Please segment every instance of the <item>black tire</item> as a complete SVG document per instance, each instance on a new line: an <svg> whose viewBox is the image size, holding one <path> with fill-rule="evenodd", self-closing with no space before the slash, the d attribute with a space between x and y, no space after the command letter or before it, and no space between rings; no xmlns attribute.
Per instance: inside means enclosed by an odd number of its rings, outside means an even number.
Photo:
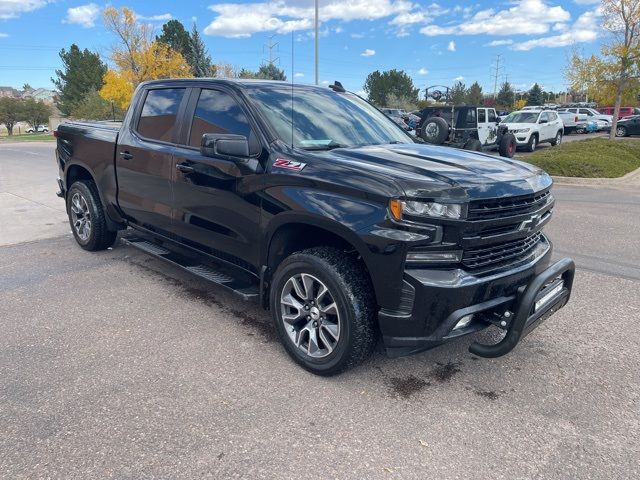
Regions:
<svg viewBox="0 0 640 480"><path fill-rule="evenodd" d="M534 152L538 144L538 135L536 134L532 134L527 144L527 151L530 152Z"/></svg>
<svg viewBox="0 0 640 480"><path fill-rule="evenodd" d="M421 130L421 138L430 144L439 145L443 144L449 135L449 126L444 118L438 117L429 117L423 124Z"/></svg>
<svg viewBox="0 0 640 480"><path fill-rule="evenodd" d="M96 251L105 249L112 246L117 236L117 231L109 230L107 224L105 215L95 183L90 180L80 180L73 183L67 194L67 211L72 232L78 244L84 249L90 251ZM83 212L86 205L86 212L81 215L85 220L84 226L89 221L89 226L88 231L80 228L77 224L80 215L77 213L78 209L73 202L77 199L83 199L82 208Z"/></svg>
<svg viewBox="0 0 640 480"><path fill-rule="evenodd" d="M500 141L499 150L499 154L504 157L511 158L513 157L516 151L517 145L516 139L514 135L509 133L505 133Z"/></svg>
<svg viewBox="0 0 640 480"><path fill-rule="evenodd" d="M326 247L318 247L292 254L279 265L273 278L270 296L270 306L273 320L283 345L293 360L312 373L324 376L335 375L360 363L370 356L374 349L377 340L376 321L376 303L372 286L366 272L354 258L334 248ZM339 335L332 349L321 358L314 358L310 353L310 333L307 333L306 347L300 339L303 335L302 323L309 327L310 316L300 308L294 308L298 313L297 325L288 321L286 328L292 327L290 331L286 331L283 310L287 310L287 303L280 302L286 295L293 279L302 274L311 276L326 286L339 315L333 319L339 326ZM320 337L322 324L319 319L320 325L313 329L324 347L324 340ZM296 337L301 346L296 346L290 335ZM315 305L320 306L320 294ZM319 322L313 322L313 327Z"/></svg>
<svg viewBox="0 0 640 480"><path fill-rule="evenodd" d="M556 146L561 144L562 142L562 138L563 136L562 131L559 130L556 135L554 139L550 142L551 146Z"/></svg>
<svg viewBox="0 0 640 480"><path fill-rule="evenodd" d="M463 149L472 151L476 151L481 152L482 150L482 143L477 139L471 138L466 141L463 147Z"/></svg>
<svg viewBox="0 0 640 480"><path fill-rule="evenodd" d="M628 134L626 127L622 126L617 126L616 129L616 134L614 134L618 137L626 137Z"/></svg>

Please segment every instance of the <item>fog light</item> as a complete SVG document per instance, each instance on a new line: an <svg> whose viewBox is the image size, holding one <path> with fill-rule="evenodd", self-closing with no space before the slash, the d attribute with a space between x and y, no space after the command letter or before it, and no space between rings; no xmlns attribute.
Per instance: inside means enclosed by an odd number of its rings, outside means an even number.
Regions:
<svg viewBox="0 0 640 480"><path fill-rule="evenodd" d="M468 315L463 317L458 321L453 330L457 330L462 329L468 326L472 321L474 317L474 314L470 314Z"/></svg>
<svg viewBox="0 0 640 480"><path fill-rule="evenodd" d="M411 251L407 253L406 262L415 262L436 263L440 262L451 263L455 263L460 262L462 255L460 251L440 252L427 252Z"/></svg>

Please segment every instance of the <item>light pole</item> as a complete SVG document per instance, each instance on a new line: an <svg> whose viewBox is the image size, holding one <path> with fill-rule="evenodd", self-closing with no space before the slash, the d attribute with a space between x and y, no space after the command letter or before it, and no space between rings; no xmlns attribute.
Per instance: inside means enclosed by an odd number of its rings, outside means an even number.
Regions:
<svg viewBox="0 0 640 480"><path fill-rule="evenodd" d="M318 57L318 53L319 29L318 27L319 23L318 19L319 13L319 0L315 0L315 20L314 22L315 30L315 84L318 85L319 83Z"/></svg>

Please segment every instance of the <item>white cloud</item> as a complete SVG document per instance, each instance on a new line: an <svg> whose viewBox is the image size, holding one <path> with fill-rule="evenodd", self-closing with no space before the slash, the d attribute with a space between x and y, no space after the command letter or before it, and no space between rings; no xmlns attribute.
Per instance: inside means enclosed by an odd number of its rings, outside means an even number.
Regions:
<svg viewBox="0 0 640 480"><path fill-rule="evenodd" d="M456 45L455 41L450 41L448 44L447 49L448 51L455 52L456 50Z"/></svg>
<svg viewBox="0 0 640 480"><path fill-rule="evenodd" d="M485 46L492 47L510 45L514 43L512 39L508 39L504 40L495 40L485 44Z"/></svg>
<svg viewBox="0 0 640 480"><path fill-rule="evenodd" d="M598 19L600 16L599 9L583 13L570 28L559 34L547 37L538 38L515 44L511 48L518 51L527 51L538 47L557 48L564 47L578 43L590 42L598 38L599 32Z"/></svg>
<svg viewBox="0 0 640 480"><path fill-rule="evenodd" d="M547 33L553 24L569 21L570 13L561 6L549 6L542 0L521 0L508 9L497 11L493 9L487 9L479 11L462 23L447 26L429 25L422 28L420 32L427 36L448 35L476 35L480 34L497 35L506 35L525 34L530 35Z"/></svg>
<svg viewBox="0 0 640 480"><path fill-rule="evenodd" d="M84 28L90 28L95 26L95 22L100 12L100 7L94 3L83 5L67 9L67 15L63 23L76 24L81 26Z"/></svg>
<svg viewBox="0 0 640 480"><path fill-rule="evenodd" d="M0 38L7 38L9 35L7 33L1 32L0 33Z"/></svg>
<svg viewBox="0 0 640 480"><path fill-rule="evenodd" d="M457 77L456 77L452 80L457 81L462 81L464 80L464 76L459 76Z"/></svg>
<svg viewBox="0 0 640 480"><path fill-rule="evenodd" d="M296 72L294 75L294 77L299 78L301 78L305 76L304 73L300 72Z"/></svg>
<svg viewBox="0 0 640 480"><path fill-rule="evenodd" d="M0 19L9 19L18 17L20 14L34 11L45 6L50 0L0 0Z"/></svg>
<svg viewBox="0 0 640 480"><path fill-rule="evenodd" d="M355 39L359 39L364 38L364 34L360 33L354 33L350 34L350 36Z"/></svg>
<svg viewBox="0 0 640 480"><path fill-rule="evenodd" d="M426 75L430 72L425 68L423 67L418 70L418 74L421 75Z"/></svg>
<svg viewBox="0 0 640 480"><path fill-rule="evenodd" d="M297 30L305 30L313 28L314 8L312 2L295 0L273 0L264 2L244 3L224 3L214 4L207 7L217 15L204 30L204 34L237 38L247 37L259 32L274 31L281 33L285 33ZM320 9L320 21L337 20L346 22L354 20L375 20L387 17L401 15L415 10L417 6L408 0L351 0L347 2L340 0L327 0Z"/></svg>
<svg viewBox="0 0 640 480"><path fill-rule="evenodd" d="M358 90L356 93L355 91L356 95L357 95L361 97L366 99L368 98L367 93L363 90Z"/></svg>
<svg viewBox="0 0 640 480"><path fill-rule="evenodd" d="M171 20L173 18L172 14L168 13L156 15L148 16L144 16L137 14L136 15L136 19L143 21L152 22L162 22Z"/></svg>
<svg viewBox="0 0 640 480"><path fill-rule="evenodd" d="M374 56L376 52L375 51L375 50L370 49L366 49L359 55L366 57Z"/></svg>

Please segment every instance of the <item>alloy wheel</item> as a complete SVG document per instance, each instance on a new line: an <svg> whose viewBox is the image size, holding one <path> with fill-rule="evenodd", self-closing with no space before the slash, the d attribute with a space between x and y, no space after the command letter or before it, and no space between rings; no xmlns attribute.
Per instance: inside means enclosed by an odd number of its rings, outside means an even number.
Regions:
<svg viewBox="0 0 640 480"><path fill-rule="evenodd" d="M87 241L91 233L91 216L87 201L81 193L77 192L73 194L71 201L71 212L72 222L78 238L84 242Z"/></svg>
<svg viewBox="0 0 640 480"><path fill-rule="evenodd" d="M284 285L280 298L282 322L289 339L302 353L314 358L323 358L332 353L338 344L341 332L340 317L337 305L332 294L326 285L315 276L305 273L300 273L291 277Z"/></svg>

